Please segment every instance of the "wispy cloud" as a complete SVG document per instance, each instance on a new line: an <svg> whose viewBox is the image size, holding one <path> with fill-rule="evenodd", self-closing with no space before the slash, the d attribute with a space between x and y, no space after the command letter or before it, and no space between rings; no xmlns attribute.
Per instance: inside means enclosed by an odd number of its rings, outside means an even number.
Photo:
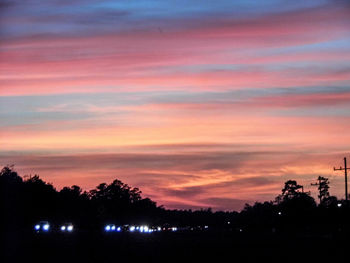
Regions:
<svg viewBox="0 0 350 263"><path fill-rule="evenodd" d="M284 181L293 178L304 184L306 190L311 189L310 183L319 175L330 177L333 185L341 184L342 178L335 176L331 170L331 166L341 159L340 153L323 154L294 151L247 152L241 151L210 151L200 152L192 151L185 153L179 149L174 153L151 153L138 154L134 153L106 154L42 155L5 154L1 156L2 163L16 163L21 174L38 173L45 179L60 187L71 184L79 184L89 190L101 182L109 182L116 178L120 179L133 186L141 188L146 196L152 196L161 204L174 208L182 205L186 206L190 201L194 206L211 207L217 209L230 208L241 209L242 200L246 202L262 201L261 196L273 198L279 193ZM341 188L334 188L333 193L341 194ZM228 204L231 199L241 201ZM226 202L219 202L226 199Z"/></svg>
<svg viewBox="0 0 350 263"><path fill-rule="evenodd" d="M162 204L175 208L197 208L211 206L215 209L241 208L243 203L271 198L279 192L282 182L293 177L308 185L311 179L319 175L330 176L329 170L348 149L349 134L350 80L350 7L347 1L290 1L284 0L262 1L174 1L116 1L104 0L42 1L31 0L27 1L2 1L0 5L0 116L1 164L15 163L21 173L38 173L59 186L76 183L90 189L102 181L109 181L116 177L142 189L144 193ZM334 177L334 184L338 186L339 179ZM333 192L340 194L338 187Z"/></svg>

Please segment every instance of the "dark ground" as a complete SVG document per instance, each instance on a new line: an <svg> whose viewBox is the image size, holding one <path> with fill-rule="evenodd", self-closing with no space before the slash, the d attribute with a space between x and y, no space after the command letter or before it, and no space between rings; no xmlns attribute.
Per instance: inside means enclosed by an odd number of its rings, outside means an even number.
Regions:
<svg viewBox="0 0 350 263"><path fill-rule="evenodd" d="M138 233L97 233L77 232L70 234L53 233L39 234L31 232L25 233L16 232L6 233L2 236L5 242L2 246L1 262L115 262L349 262L349 245L348 238L341 235L323 236L311 236L291 233L277 234L267 234L239 233L217 231L213 232L161 233L142 234Z"/></svg>

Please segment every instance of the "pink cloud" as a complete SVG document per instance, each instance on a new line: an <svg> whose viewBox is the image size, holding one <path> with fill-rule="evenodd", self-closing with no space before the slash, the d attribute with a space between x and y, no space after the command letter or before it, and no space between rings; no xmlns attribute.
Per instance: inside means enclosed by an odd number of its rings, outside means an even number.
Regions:
<svg viewBox="0 0 350 263"><path fill-rule="evenodd" d="M67 185L76 184L80 185L85 189L90 189L102 182L110 182L117 177L132 186L141 188L145 196L151 196L155 201L168 207L207 207L220 208L224 207L238 210L242 208L241 203L233 200L243 200L249 202L264 201L261 196L272 198L279 194L284 182L289 179L296 179L315 195L317 191L309 185L321 174L331 179L331 193L341 196L343 192L342 184L343 178L332 171L332 167L342 161L342 155L338 153L320 154L290 151L281 152L273 151L271 147L269 152L238 152L234 151L212 152L167 153L159 154L94 154L72 155L2 155L2 162L15 163L21 175L38 173L46 180L53 183L60 188ZM228 205L225 201L232 200L232 206Z"/></svg>
<svg viewBox="0 0 350 263"><path fill-rule="evenodd" d="M1 158L2 165L15 163L21 175L39 173L44 179L60 187L71 184L78 184L88 190L102 182L110 182L116 177L133 186L140 187L144 194L169 207L204 207L240 209L243 202L263 201L278 194L285 180L295 179L311 189L310 182L320 175L330 177L332 182L331 191L341 197L342 178L332 172L332 167L340 162L348 148L350 121L348 116L325 114L320 110L314 117L307 110L325 107L343 110L349 106L350 92L344 91L309 93L294 94L299 86L304 93L308 87L347 87L350 80L350 67L346 63L350 58L349 48L338 49L332 40L342 40L349 36L349 9L330 6L250 18L220 17L173 21L161 30L114 32L99 35L53 36L44 35L32 37L3 40L0 58L0 96L32 95L74 93L130 92L135 91L157 91L186 94L209 91L251 90L249 96L241 98L183 100L174 98L150 101L146 98L137 105L94 105L84 104L71 108L68 100L58 104L33 109L33 123L23 117L23 123L11 122L2 125L0 133L2 149ZM78 115L75 120L58 120L40 117L56 113ZM285 94L260 96L257 89L285 88ZM80 119L78 113L90 113L86 119ZM8 116L18 116L11 111ZM269 90L268 95L277 90ZM297 110L300 116L293 115ZM310 44L316 44L312 50Z"/></svg>
<svg viewBox="0 0 350 263"><path fill-rule="evenodd" d="M342 37L348 30L347 24L348 10L334 7L326 9L312 9L302 12L290 12L258 17L251 19L206 19L199 21L186 21L187 27L180 25L168 31L164 29L162 35L158 31L150 32L122 32L97 36L57 37L42 37L22 39L4 40L0 68L2 73L0 95L41 94L130 90L185 89L189 87L198 90L230 89L250 87L279 87L342 84L350 78L348 69L337 71L326 66L317 72L302 67L295 69L282 68L277 71L272 71L257 63L283 63L287 61L302 62L313 60L322 61L334 60L335 62L341 58L340 52L310 52L310 54L260 55L262 51L275 47L286 47L326 41ZM207 71L192 72L182 66L191 66L195 69L200 65L226 65L228 64L240 64L240 68L223 72L212 68Z"/></svg>

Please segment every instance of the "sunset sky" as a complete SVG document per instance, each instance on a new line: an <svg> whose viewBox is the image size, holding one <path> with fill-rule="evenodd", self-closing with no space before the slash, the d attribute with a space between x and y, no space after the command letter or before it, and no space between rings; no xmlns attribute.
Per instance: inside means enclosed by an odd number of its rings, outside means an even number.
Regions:
<svg viewBox="0 0 350 263"><path fill-rule="evenodd" d="M284 182L294 178L316 197L318 188L310 185L319 175L328 177L331 181L330 192L340 198L344 197L344 178L342 173L333 171L333 166L340 166L345 156L350 159L350 2L345 0L308 0L300 1L278 0L260 1L244 0L226 1L184 0L172 1L152 0L55 0L37 1L4 0L0 5L0 165L14 164L20 175L38 174L46 181L53 183L58 189L75 183L88 191L103 181L108 183L117 178L130 185L141 189L144 197L149 197L166 208L193 209L212 207L213 210L241 210L245 203L270 200L280 193Z"/></svg>

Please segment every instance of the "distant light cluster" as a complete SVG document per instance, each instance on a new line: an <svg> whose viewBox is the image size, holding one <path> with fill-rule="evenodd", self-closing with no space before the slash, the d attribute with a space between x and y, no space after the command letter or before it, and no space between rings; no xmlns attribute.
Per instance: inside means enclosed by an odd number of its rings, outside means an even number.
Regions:
<svg viewBox="0 0 350 263"><path fill-rule="evenodd" d="M34 226L34 229L38 232L48 232L50 229L50 224L46 221L40 221L39 223Z"/></svg>
<svg viewBox="0 0 350 263"><path fill-rule="evenodd" d="M174 226L169 227L169 226L164 227L158 226L138 225L127 225L117 226L113 224L106 224L104 228L105 232L128 232L135 233L133 232L146 233L161 232L165 231L170 232L176 232L179 228Z"/></svg>
<svg viewBox="0 0 350 263"><path fill-rule="evenodd" d="M150 233L158 231L162 231L160 227L150 227L146 225L142 225L138 226L130 225L116 226L113 224L107 224L104 229L105 229L106 232L135 232L146 233Z"/></svg>
<svg viewBox="0 0 350 263"><path fill-rule="evenodd" d="M40 232L49 232L51 228L49 222L47 221L40 221L40 222L34 225L34 230L39 233ZM62 232L73 232L74 227L72 223L65 223L59 227L59 230Z"/></svg>
<svg viewBox="0 0 350 263"><path fill-rule="evenodd" d="M71 224L65 224L61 226L60 229L62 232L68 231L66 232L72 232L73 230L73 225Z"/></svg>
<svg viewBox="0 0 350 263"><path fill-rule="evenodd" d="M103 227L104 232L117 232L140 233L166 232L188 231L201 230L208 230L209 226L205 225L205 226L188 227L166 226L159 226L137 225L120 225L118 226L114 224L107 224ZM38 233L43 233L53 231L64 232L69 233L73 232L74 228L73 223L66 223L61 225L57 228L52 229L48 221L41 221L34 225L34 230Z"/></svg>

